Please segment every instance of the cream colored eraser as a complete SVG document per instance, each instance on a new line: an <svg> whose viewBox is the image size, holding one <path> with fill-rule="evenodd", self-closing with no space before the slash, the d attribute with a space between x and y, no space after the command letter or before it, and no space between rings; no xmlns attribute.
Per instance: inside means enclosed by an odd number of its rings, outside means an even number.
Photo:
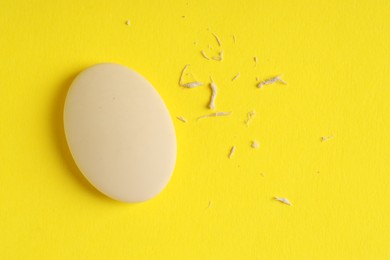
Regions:
<svg viewBox="0 0 390 260"><path fill-rule="evenodd" d="M105 63L92 66L81 72L74 80L67 94L64 109L64 125L66 138L72 155L80 170L93 186L106 195L117 200L127 202L140 202L148 200L159 194L169 182L175 165L176 157L176 138L173 123L167 108L158 93L148 81L139 74L128 68L121 65Z"/></svg>

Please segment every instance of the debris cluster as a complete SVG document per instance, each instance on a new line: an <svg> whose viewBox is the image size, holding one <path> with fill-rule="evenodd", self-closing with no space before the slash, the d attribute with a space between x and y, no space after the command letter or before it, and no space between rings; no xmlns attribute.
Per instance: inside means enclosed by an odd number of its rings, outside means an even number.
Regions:
<svg viewBox="0 0 390 260"><path fill-rule="evenodd" d="M219 88L210 74L210 81L201 81L197 80L194 74L187 72L191 64L186 64L180 73L179 86L189 89L205 86L209 86L211 91L210 98L207 108L212 110L216 109L216 99ZM220 37L211 31L212 36L214 36L217 46L217 50L209 44L207 45L207 49L200 50L200 53L203 58L210 62L217 61L221 62L224 61L224 50L222 49L222 42ZM262 88L265 86L278 83L281 84L288 84L282 79L282 75L279 75L261 80L256 76L256 84L257 88ZM199 116L197 120L214 117L225 117L231 115L232 111L219 111ZM248 128L256 115L256 111L253 110L247 113L247 117L244 123ZM287 205L292 206L292 203L287 198L279 197L274 197L275 200ZM236 151L236 146L234 145L229 149L228 158L232 159ZM260 143L256 140L251 140L250 148L257 149L260 147ZM242 73L238 72L231 79L231 81L235 81L239 79ZM176 118L184 123L189 122L183 116L179 116ZM258 57L253 55L254 66L258 67ZM322 142L329 140L333 136L326 137L324 136L320 138ZM233 44L236 44L236 35L232 35ZM209 201L208 208L213 204ZM197 46L197 41L193 43ZM260 175L264 177L263 173ZM184 80L189 79L191 80Z"/></svg>

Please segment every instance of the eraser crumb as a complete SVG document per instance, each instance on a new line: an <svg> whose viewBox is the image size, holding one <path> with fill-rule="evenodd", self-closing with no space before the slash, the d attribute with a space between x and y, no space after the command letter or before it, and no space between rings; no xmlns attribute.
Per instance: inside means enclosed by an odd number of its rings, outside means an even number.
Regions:
<svg viewBox="0 0 390 260"><path fill-rule="evenodd" d="M335 136L331 135L329 136L322 136L321 138L321 142L325 142L333 138Z"/></svg>
<svg viewBox="0 0 390 260"><path fill-rule="evenodd" d="M217 112L213 113L205 115L198 117L197 121L198 120L205 118L214 117L228 116L232 113L230 112Z"/></svg>
<svg viewBox="0 0 390 260"><path fill-rule="evenodd" d="M224 53L222 50L219 54L219 56L213 56L212 59L218 61L223 61L224 57Z"/></svg>
<svg viewBox="0 0 390 260"><path fill-rule="evenodd" d="M230 151L229 155L228 156L228 157L230 160L235 152L236 148L236 146L233 146Z"/></svg>
<svg viewBox="0 0 390 260"><path fill-rule="evenodd" d="M201 53L204 58L208 60L210 60L210 59L207 54L206 54L204 50L202 50Z"/></svg>
<svg viewBox="0 0 390 260"><path fill-rule="evenodd" d="M219 37L214 33L212 33L212 34L215 38L219 46L222 47L221 41Z"/></svg>
<svg viewBox="0 0 390 260"><path fill-rule="evenodd" d="M269 85L275 83L287 84L286 82L281 79L282 74L277 76L273 77L262 81L258 83L257 87L260 88L266 85Z"/></svg>
<svg viewBox="0 0 390 260"><path fill-rule="evenodd" d="M274 199L282 203L287 205L292 206L292 204L287 198L277 197L275 195Z"/></svg>
<svg viewBox="0 0 390 260"><path fill-rule="evenodd" d="M186 69L188 68L189 64L188 64L183 68L179 81L179 85L183 87L190 88L194 88L199 86L203 86L204 84L201 82L197 81L185 83L183 82L183 78L185 74Z"/></svg>
<svg viewBox="0 0 390 260"><path fill-rule="evenodd" d="M210 76L211 81L210 86L211 91L211 95L209 104L209 108L211 109L215 109L215 101L217 93L217 87L215 83L211 77Z"/></svg>
<svg viewBox="0 0 390 260"><path fill-rule="evenodd" d="M182 87L190 88L194 88L200 86L201 86L205 85L201 82L195 81L196 82L192 82L181 84Z"/></svg>
<svg viewBox="0 0 390 260"><path fill-rule="evenodd" d="M179 116L176 118L184 123L187 123L188 121L182 116Z"/></svg>
<svg viewBox="0 0 390 260"><path fill-rule="evenodd" d="M236 74L232 79L232 81L234 81L240 77L240 73Z"/></svg>
<svg viewBox="0 0 390 260"><path fill-rule="evenodd" d="M251 146L251 147L255 149L259 148L259 143L255 140L253 140Z"/></svg>
<svg viewBox="0 0 390 260"><path fill-rule="evenodd" d="M256 111L255 110L251 110L253 111L248 112L246 122L245 120L245 124L249 127L249 126L251 122L255 116L256 115Z"/></svg>

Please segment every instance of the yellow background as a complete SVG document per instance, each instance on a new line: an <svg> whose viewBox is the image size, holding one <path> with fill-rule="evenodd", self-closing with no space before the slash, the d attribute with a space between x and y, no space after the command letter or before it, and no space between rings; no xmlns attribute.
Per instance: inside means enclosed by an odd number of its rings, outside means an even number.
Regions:
<svg viewBox="0 0 390 260"><path fill-rule="evenodd" d="M135 1L113 0L23 1L1 0L0 8L0 259L390 259L390 180L389 163L390 33L390 1L206 1ZM178 142L178 157L174 175L166 189L155 199L141 204L131 205L113 201L94 190L80 174L69 155L62 128L62 108L67 89L75 75L89 66L100 62L113 62L123 64L141 73L154 85L166 103L174 120ZM200 80L207 82L212 75L219 88L216 104L218 111L233 111L230 117L195 120L198 116L211 112L206 108L210 93L208 86L191 90L178 87L179 74L186 63L191 64L190 70ZM209 43L215 52L219 50L211 31L219 35L225 55L224 62L208 61L199 54ZM256 77L265 78L282 73L288 85L276 84L259 89L255 87ZM257 115L248 128L245 124L246 113L256 109ZM294 205L288 206L273 200L274 196L287 197ZM227 156L232 145L238 146L235 154L230 161ZM250 142L255 139L261 144L258 150L250 148ZM185 124L177 120L175 116L185 116L190 122ZM335 137L327 142L320 142L321 135ZM235 83L230 80L239 71L242 75ZM254 66L253 56L258 56L258 67ZM127 19L131 19L131 27L124 24ZM233 43L232 35L236 35L237 43Z"/></svg>

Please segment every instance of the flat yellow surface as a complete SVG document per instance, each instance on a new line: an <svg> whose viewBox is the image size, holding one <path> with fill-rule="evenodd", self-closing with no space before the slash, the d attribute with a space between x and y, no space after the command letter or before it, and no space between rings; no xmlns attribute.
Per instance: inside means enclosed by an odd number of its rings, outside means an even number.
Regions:
<svg viewBox="0 0 390 260"><path fill-rule="evenodd" d="M135 1L113 0L23 1L1 0L0 8L0 259L318 259L390 259L390 174L389 169L390 137L390 1L257 1ZM65 142L62 125L62 108L67 89L75 75L89 66L102 62L113 62L123 64L139 72L153 84L165 101L174 121L178 142L178 157L174 175L166 189L156 198L145 203L132 205L116 202L103 196L88 184L74 164ZM212 112L206 108L211 93L207 86L189 90L178 86L179 75L185 64L191 64L189 71L199 80L208 82L211 75L218 86L217 111L232 111L231 117L213 118L196 121L197 116ZM256 77L263 79L281 74L288 85L276 84L256 89ZM200 55L202 49L212 56L224 50L224 62L208 61ZM244 124L248 111L256 110L256 116L248 127ZM274 200L274 196L286 197L294 204L290 207ZM226 157L234 144L238 149L230 160ZM221 38L222 48L218 45L211 33L215 33ZM184 125L175 116L184 116L190 121ZM252 139L260 143L259 149L250 148ZM321 136L334 136L326 142L321 142ZM235 81L230 80L239 72L242 76ZM127 19L131 20L131 26L124 24Z"/></svg>

